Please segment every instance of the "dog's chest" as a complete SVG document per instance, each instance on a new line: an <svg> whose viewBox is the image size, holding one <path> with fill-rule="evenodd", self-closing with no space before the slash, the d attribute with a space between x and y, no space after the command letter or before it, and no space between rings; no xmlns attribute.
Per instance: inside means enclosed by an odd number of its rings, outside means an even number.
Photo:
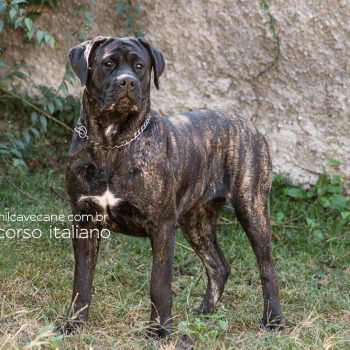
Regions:
<svg viewBox="0 0 350 350"><path fill-rule="evenodd" d="M81 195L78 200L81 204L84 201L91 201L95 203L105 214L109 208L113 208L120 204L123 200L121 197L117 197L107 186L107 188L103 194L99 195Z"/></svg>
<svg viewBox="0 0 350 350"><path fill-rule="evenodd" d="M134 235L146 235L142 228L145 226L146 212L145 202L140 195L143 187L141 172L135 170L132 166L130 169L121 171L114 162L97 163L89 154L85 156L77 158L71 162L67 176L67 182L69 195L74 198L75 206L78 212L95 215L100 214L99 216L104 218L102 225L113 230Z"/></svg>

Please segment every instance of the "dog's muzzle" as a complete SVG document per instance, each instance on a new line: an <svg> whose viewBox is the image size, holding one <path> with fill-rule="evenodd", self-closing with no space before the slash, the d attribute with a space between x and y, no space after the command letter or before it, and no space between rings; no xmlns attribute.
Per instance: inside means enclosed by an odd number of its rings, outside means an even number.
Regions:
<svg viewBox="0 0 350 350"><path fill-rule="evenodd" d="M137 79L133 76L129 74L124 73L117 76L111 83L106 93L106 97L104 101L104 109L109 110L117 110L121 112L128 112L129 110L134 112L138 110L139 106L139 95L138 91L139 89L139 85Z"/></svg>

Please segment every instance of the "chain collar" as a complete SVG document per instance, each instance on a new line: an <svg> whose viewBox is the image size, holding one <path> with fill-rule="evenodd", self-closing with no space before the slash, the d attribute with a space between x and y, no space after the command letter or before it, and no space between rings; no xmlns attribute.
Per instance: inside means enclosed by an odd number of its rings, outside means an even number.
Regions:
<svg viewBox="0 0 350 350"><path fill-rule="evenodd" d="M88 139L87 131L86 127L81 124L80 120L79 120L75 128L74 127L74 132L76 132L80 138L84 139L84 138Z"/></svg>
<svg viewBox="0 0 350 350"><path fill-rule="evenodd" d="M91 141L89 141L93 143L97 146L108 149L117 149L128 145L138 138L146 128L150 122L151 116L149 113L145 121L142 125L137 131L132 138L114 146L102 146L100 143ZM76 127L74 128L74 132L76 132L80 138L85 139L89 139L87 129L85 126L81 124L80 120L79 120Z"/></svg>

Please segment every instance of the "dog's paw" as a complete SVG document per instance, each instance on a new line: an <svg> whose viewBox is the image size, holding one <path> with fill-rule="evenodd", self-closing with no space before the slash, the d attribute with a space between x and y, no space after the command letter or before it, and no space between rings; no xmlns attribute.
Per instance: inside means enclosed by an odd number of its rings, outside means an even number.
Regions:
<svg viewBox="0 0 350 350"><path fill-rule="evenodd" d="M264 317L260 320L261 327L269 331L281 331L285 329L287 322L286 318L281 314L282 315L275 316L277 317L266 319L268 318Z"/></svg>
<svg viewBox="0 0 350 350"><path fill-rule="evenodd" d="M193 350L194 348L195 343L195 339L193 339L186 335L183 335L177 339L175 343L175 350Z"/></svg>
<svg viewBox="0 0 350 350"><path fill-rule="evenodd" d="M195 310L195 313L200 315L213 314L215 311L215 307L213 304L206 300L203 300L199 307Z"/></svg>
<svg viewBox="0 0 350 350"><path fill-rule="evenodd" d="M73 320L69 319L71 320L67 320L57 323L54 328L54 332L64 335L70 335L75 334L79 332L83 329L84 323L84 321L80 320Z"/></svg>
<svg viewBox="0 0 350 350"><path fill-rule="evenodd" d="M165 326L167 327L162 326L158 323L150 323L150 325L145 329L146 337L155 339L164 338L168 338L171 334L171 329L170 325Z"/></svg>

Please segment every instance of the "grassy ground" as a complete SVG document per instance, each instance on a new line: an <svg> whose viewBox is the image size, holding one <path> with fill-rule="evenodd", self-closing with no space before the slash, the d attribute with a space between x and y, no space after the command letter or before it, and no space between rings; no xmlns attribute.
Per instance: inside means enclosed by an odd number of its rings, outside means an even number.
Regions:
<svg viewBox="0 0 350 350"><path fill-rule="evenodd" d="M62 337L52 333L52 324L67 311L71 294L73 257L70 240L49 238L50 227L69 228L68 222L7 222L0 219L0 229L40 229L44 235L39 239L0 239L0 349L34 348L57 349L173 349L176 338L186 332L194 342L197 349L350 349L350 231L348 217L332 209L324 209L309 192L291 188L283 179L277 178L274 183L271 199L272 218L280 224L274 227L274 255L279 273L282 309L289 322L289 327L284 332L270 333L259 329L259 319L262 309L262 298L257 266L248 241L229 208L223 212L219 227L219 241L232 266L232 272L217 313L210 317L201 317L193 313L205 290L204 273L201 263L179 231L177 240L173 288L174 301L173 312L177 332L172 341L164 344L144 338L143 327L149 316L149 290L151 251L149 241L115 234L103 242L95 279L90 321L83 332L74 336ZM52 147L43 141L37 145L37 159L32 160L29 174L20 174L8 169L7 176L25 191L33 196L34 200L17 191L4 180L0 179L0 215L7 212L21 214L70 214L69 204L65 201L64 178L65 154L58 151L69 147L63 143ZM44 166L50 162L50 170ZM288 223L290 218L298 218Z"/></svg>

